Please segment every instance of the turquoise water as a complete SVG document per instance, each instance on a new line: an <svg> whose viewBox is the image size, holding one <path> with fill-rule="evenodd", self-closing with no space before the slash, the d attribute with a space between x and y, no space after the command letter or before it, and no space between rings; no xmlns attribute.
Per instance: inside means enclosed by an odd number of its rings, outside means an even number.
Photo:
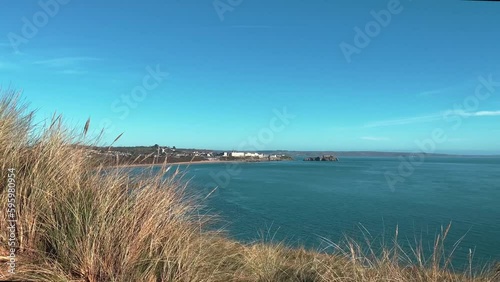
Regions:
<svg viewBox="0 0 500 282"><path fill-rule="evenodd" d="M264 232L266 237L273 236L275 240L284 240L291 245L302 245L317 249L327 246L325 238L337 243L346 235L361 239L368 231L373 240L390 240L398 225L400 243L415 245L415 239L421 241L425 249L432 249L433 242L441 227L453 222L448 241L449 251L460 237L465 236L456 251L454 263L459 264L467 262L469 249L474 250L474 261L479 264L500 259L500 158L458 158L430 157L414 169L411 175L403 170L404 182L399 182L391 189L385 177L387 171L402 176L397 172L402 160L395 158L342 158L340 162L304 162L300 161L260 163L222 164L199 164L188 167L182 166L191 182L191 189L207 196L214 186L220 186L205 202L212 213L218 214L222 220L221 224L233 238L244 241L255 241L263 237L260 233Z"/></svg>

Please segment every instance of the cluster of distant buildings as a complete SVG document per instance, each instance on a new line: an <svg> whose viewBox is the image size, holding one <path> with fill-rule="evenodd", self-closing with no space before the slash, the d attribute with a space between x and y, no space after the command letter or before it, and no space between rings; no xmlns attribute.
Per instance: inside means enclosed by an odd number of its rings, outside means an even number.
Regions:
<svg viewBox="0 0 500 282"><path fill-rule="evenodd" d="M160 146L159 151L160 155L170 155L174 157L203 157L213 159L223 157L243 158L266 159L280 159L284 155L269 155L256 152L240 152L236 151L226 152L218 152L202 150L201 151L195 150L190 150L186 149L175 151L177 150L167 147L161 148Z"/></svg>
<svg viewBox="0 0 500 282"><path fill-rule="evenodd" d="M150 147L143 146L137 147L126 147L104 148L95 148L92 151L93 155L99 155L107 157L118 157L127 158L146 157L150 156L154 158L160 158L162 157L170 159L170 158L177 159L204 159L213 161L222 160L234 159L267 161L278 160L283 160L289 158L285 155L273 154L266 154L257 152L233 151L217 151L198 149L178 149L174 146L172 147L155 145Z"/></svg>
<svg viewBox="0 0 500 282"><path fill-rule="evenodd" d="M89 149L87 152L87 157L89 157L93 155L100 155L110 157L118 157L116 156L123 157L131 157L132 155L132 154L128 152L114 151L108 151L92 149Z"/></svg>
<svg viewBox="0 0 500 282"><path fill-rule="evenodd" d="M264 154L260 154L256 152L252 153L248 152L224 152L223 155L225 157L230 157L243 158L247 157L260 158L265 158L265 156Z"/></svg>
<svg viewBox="0 0 500 282"><path fill-rule="evenodd" d="M221 155L224 157L244 158L248 158L269 159L279 159L285 155L275 155L277 154L272 155L268 155L256 152L236 152L232 151L234 152L225 152Z"/></svg>
<svg viewBox="0 0 500 282"><path fill-rule="evenodd" d="M214 157L214 153L210 151L201 151L185 149L177 150L172 148L166 147L164 148L160 148L159 155L166 155L176 157L205 157L209 158Z"/></svg>

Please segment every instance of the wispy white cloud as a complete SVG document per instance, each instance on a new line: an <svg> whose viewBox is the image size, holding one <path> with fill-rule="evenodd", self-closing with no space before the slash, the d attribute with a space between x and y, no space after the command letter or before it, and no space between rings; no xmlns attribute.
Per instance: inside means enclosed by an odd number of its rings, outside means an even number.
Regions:
<svg viewBox="0 0 500 282"><path fill-rule="evenodd" d="M87 72L84 65L89 62L95 61L99 61L99 58L91 57L85 57L64 57L42 60L35 61L31 64L44 67L52 70L57 72L61 74L76 75L86 74Z"/></svg>
<svg viewBox="0 0 500 282"><path fill-rule="evenodd" d="M466 90L468 87L469 82L465 82L458 85L454 85L440 88L423 91L417 93L417 96L430 96L454 92L458 92Z"/></svg>
<svg viewBox="0 0 500 282"><path fill-rule="evenodd" d="M447 111L439 113L434 114L411 117L398 119L385 120L372 122L366 124L363 126L369 128L378 127L395 126L412 124L433 122L444 119L445 114L449 116L454 115L465 117L475 117L500 116L500 110L498 111L478 111L474 112L456 111Z"/></svg>
<svg viewBox="0 0 500 282"><path fill-rule="evenodd" d="M433 114L431 115L426 115L406 118L396 119L378 121L372 122L365 124L365 127L381 127L390 126L405 125L409 124L418 123L430 122L438 120L442 118L442 114Z"/></svg>
<svg viewBox="0 0 500 282"><path fill-rule="evenodd" d="M477 112L467 113L463 113L463 115L468 116L474 117L487 116L500 116L500 111L479 111Z"/></svg>
<svg viewBox="0 0 500 282"><path fill-rule="evenodd" d="M78 65L81 63L91 61L96 61L100 60L99 58L91 57L60 57L62 58L57 58L45 60L41 60L33 62L33 64L39 65L43 65L49 67L57 68L73 66Z"/></svg>
<svg viewBox="0 0 500 282"><path fill-rule="evenodd" d="M450 91L456 89L456 85L455 87L449 87L438 89L431 90L419 92L417 95L418 96L430 96L445 93Z"/></svg>
<svg viewBox="0 0 500 282"><path fill-rule="evenodd" d="M390 140L390 138L384 137L367 136L361 137L362 140L375 141L386 141Z"/></svg>

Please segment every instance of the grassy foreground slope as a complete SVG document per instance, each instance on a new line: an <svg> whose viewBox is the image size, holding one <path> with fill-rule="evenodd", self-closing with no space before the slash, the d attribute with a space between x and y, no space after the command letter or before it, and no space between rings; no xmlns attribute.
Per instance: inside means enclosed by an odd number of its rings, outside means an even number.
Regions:
<svg viewBox="0 0 500 282"><path fill-rule="evenodd" d="M87 138L88 122L81 132L71 132L64 128L60 117L56 117L42 130L34 130L32 113L18 102L18 96L11 91L2 94L0 104L0 205L2 210L0 224L0 280L29 281L297 281L497 281L493 270L477 274L466 270L461 274L452 274L441 267L447 263L440 246L442 242L438 239L434 255L427 259L420 258L419 263L410 265L398 246L387 248L380 257L364 256L356 242L349 241L343 246L339 246L336 256L302 249L292 249L280 244L242 244L227 238L221 233L205 231L209 216L199 216L198 201L185 193L184 184L176 177L165 178L162 174L147 173L133 177L120 170L107 170L88 156L84 146L93 143ZM6 210L8 201L7 182L10 167L16 169L16 236L17 242L15 275L8 273L9 250L8 241L9 236Z"/></svg>

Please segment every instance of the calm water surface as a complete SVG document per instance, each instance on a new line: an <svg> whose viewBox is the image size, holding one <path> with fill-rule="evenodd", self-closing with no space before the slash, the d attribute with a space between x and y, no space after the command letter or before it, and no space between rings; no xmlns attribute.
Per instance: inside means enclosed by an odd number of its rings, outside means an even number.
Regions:
<svg viewBox="0 0 500 282"><path fill-rule="evenodd" d="M276 240L283 240L292 245L300 244L312 248L325 247L325 238L337 243L346 235L359 238L368 232L375 240L383 238L390 240L398 225L401 244L415 244L415 239L422 242L425 248L431 249L435 236L440 232L440 228L452 222L452 228L448 240L450 251L453 244L465 235L456 252L455 262L465 263L470 248L475 252L474 259L477 264L500 259L500 158L452 158L436 157L428 158L403 182L395 185L394 190L390 189L384 173L391 171L397 175L401 161L397 158L342 158L340 162L304 162L300 161L260 163L222 164L201 164L181 167L186 173L186 178L190 178L191 188L206 195L217 185L222 186L205 201L211 212L219 215L225 228L232 237L244 241L252 241L262 239L261 233L270 234Z"/></svg>

